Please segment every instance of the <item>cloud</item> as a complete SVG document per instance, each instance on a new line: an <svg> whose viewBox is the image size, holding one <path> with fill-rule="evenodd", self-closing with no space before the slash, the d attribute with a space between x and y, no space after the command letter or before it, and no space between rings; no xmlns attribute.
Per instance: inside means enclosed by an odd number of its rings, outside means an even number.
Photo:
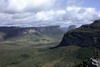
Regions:
<svg viewBox="0 0 100 67"><path fill-rule="evenodd" d="M4 25L9 26L46 26L53 25L68 26L74 24L78 26L83 25L81 24L85 24L92 23L94 19L95 20L100 18L100 11L98 11L94 8L90 7L83 7L83 1L75 0L4 0L0 1L0 25L2 26L6 26Z"/></svg>
<svg viewBox="0 0 100 67"><path fill-rule="evenodd" d="M52 10L48 11L43 11L39 12L35 15L37 19L37 20L44 21L50 21L63 20L63 16L67 13L66 12L65 10L61 10L53 11L55 10Z"/></svg>
<svg viewBox="0 0 100 67"><path fill-rule="evenodd" d="M76 7L67 7L66 9L69 15L70 17L71 15L71 18L78 20L92 20L97 19L95 17L99 18L98 14L99 14L98 10L97 12L95 8L90 8Z"/></svg>
<svg viewBox="0 0 100 67"><path fill-rule="evenodd" d="M78 7L83 5L84 3L84 1L80 0L67 0L67 6L77 6Z"/></svg>
<svg viewBox="0 0 100 67"><path fill-rule="evenodd" d="M1 7L0 8L3 7L4 8L3 11L8 12L8 13L16 13L16 12L37 12L37 11L43 11L44 10L46 11L46 10L51 10L51 9L62 9L62 8L65 8L65 5L63 4L66 0L63 0L61 1L61 0L2 0L1 3L0 3ZM5 6L5 8L3 6ZM6 9L5 9L6 8Z"/></svg>

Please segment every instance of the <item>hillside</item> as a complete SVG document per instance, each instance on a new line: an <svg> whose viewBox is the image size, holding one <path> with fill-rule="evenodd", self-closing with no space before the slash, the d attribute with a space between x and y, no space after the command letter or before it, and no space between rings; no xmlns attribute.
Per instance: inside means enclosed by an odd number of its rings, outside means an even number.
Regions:
<svg viewBox="0 0 100 67"><path fill-rule="evenodd" d="M52 43L57 43L58 44L61 40L63 36L64 32L58 28L60 27L58 26L48 26L46 27L0 27L0 50L11 49L9 50L16 49L20 49L29 47L33 46L37 47L36 45L40 45L38 47L45 46L53 46L49 44Z"/></svg>
<svg viewBox="0 0 100 67"><path fill-rule="evenodd" d="M95 21L91 24L83 25L80 27L76 29L69 31L66 33L65 34L59 46L66 46L70 45L83 46L92 46L100 48L100 20L97 20Z"/></svg>

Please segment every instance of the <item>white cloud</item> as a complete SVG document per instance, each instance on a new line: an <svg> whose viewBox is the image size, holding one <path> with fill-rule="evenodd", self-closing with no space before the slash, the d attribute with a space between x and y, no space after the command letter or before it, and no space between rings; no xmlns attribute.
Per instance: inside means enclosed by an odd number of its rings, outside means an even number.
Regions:
<svg viewBox="0 0 100 67"><path fill-rule="evenodd" d="M10 25L25 26L43 26L54 25L67 26L73 24L77 24L75 25L79 26L83 24L91 23L93 20L98 19L100 18L100 12L95 9L96 8L88 7L83 7L80 5L84 3L83 2L72 0L68 0L67 3L68 4L65 4L66 0L8 0L8 2L5 1L7 0L4 0L0 1L0 10L1 8L0 17L1 15L0 20L0 25L8 25L6 26ZM78 4L75 3L79 2L78 3Z"/></svg>
<svg viewBox="0 0 100 67"><path fill-rule="evenodd" d="M61 10L53 11L55 10L52 10L48 11L43 11L39 12L35 15L37 19L37 20L44 21L49 21L62 20L64 15L66 14L66 11L65 10Z"/></svg>
<svg viewBox="0 0 100 67"><path fill-rule="evenodd" d="M34 10L34 12L46 10L56 9L57 8L58 10L58 6L60 8L61 7L63 2L64 2L64 0L60 1L61 0L8 0L7 2L4 0L2 0L2 2L1 4L0 2L1 6L2 4L5 6L6 6L6 9L2 9L6 12L12 13L19 12L33 12ZM5 5L3 4L7 3L9 4ZM61 2L61 3L60 4L60 2Z"/></svg>

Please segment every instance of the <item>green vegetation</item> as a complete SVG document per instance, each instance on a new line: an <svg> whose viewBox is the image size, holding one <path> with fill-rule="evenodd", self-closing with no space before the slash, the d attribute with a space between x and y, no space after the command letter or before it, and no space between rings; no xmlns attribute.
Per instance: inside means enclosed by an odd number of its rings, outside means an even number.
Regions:
<svg viewBox="0 0 100 67"><path fill-rule="evenodd" d="M99 48L100 48L100 20L98 21L94 21L94 23L87 25L82 25L81 27L71 30L66 33L65 34L61 43L59 46L62 45L60 46L64 46L73 45L85 47L83 46L87 47L85 46L93 46Z"/></svg>
<svg viewBox="0 0 100 67"><path fill-rule="evenodd" d="M54 37L53 35L51 36L47 35L49 36L41 34L40 34L28 34L26 35L18 36L11 38L9 38L5 41L0 41L0 50L13 50L22 49L34 47L38 48L43 47L51 47L55 46L55 44L51 44L54 43L56 43L56 45L61 41L62 36L61 35L58 37Z"/></svg>
<svg viewBox="0 0 100 67"><path fill-rule="evenodd" d="M75 67L76 64L77 66L80 62L80 65L83 61L87 61L90 58L96 56L96 52L94 51L98 51L98 52L100 51L95 48L91 47L85 47L83 48L75 46L69 46L67 47L62 47L53 49L45 48L32 48L24 49L8 51L0 51L0 67Z"/></svg>

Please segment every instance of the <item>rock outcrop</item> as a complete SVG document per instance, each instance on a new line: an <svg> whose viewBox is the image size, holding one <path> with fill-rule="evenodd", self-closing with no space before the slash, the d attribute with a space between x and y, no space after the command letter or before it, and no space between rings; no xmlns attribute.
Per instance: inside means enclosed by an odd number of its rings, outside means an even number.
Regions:
<svg viewBox="0 0 100 67"><path fill-rule="evenodd" d="M5 36L7 36L5 34L0 32L0 41L3 41Z"/></svg>
<svg viewBox="0 0 100 67"><path fill-rule="evenodd" d="M76 28L76 25L71 25L67 27L61 27L60 29L67 32L68 31L72 30Z"/></svg>
<svg viewBox="0 0 100 67"><path fill-rule="evenodd" d="M72 30L76 28L76 25L71 25L68 27L68 31Z"/></svg>
<svg viewBox="0 0 100 67"><path fill-rule="evenodd" d="M100 59L96 59L90 58L89 62L87 63L87 67L100 67Z"/></svg>
<svg viewBox="0 0 100 67"><path fill-rule="evenodd" d="M94 23L86 25L82 25L82 26L73 30L71 30L66 33L65 34L60 44L60 45L57 46L66 46L70 45L83 46L92 46L100 48L100 20L96 20L95 22L94 20Z"/></svg>

